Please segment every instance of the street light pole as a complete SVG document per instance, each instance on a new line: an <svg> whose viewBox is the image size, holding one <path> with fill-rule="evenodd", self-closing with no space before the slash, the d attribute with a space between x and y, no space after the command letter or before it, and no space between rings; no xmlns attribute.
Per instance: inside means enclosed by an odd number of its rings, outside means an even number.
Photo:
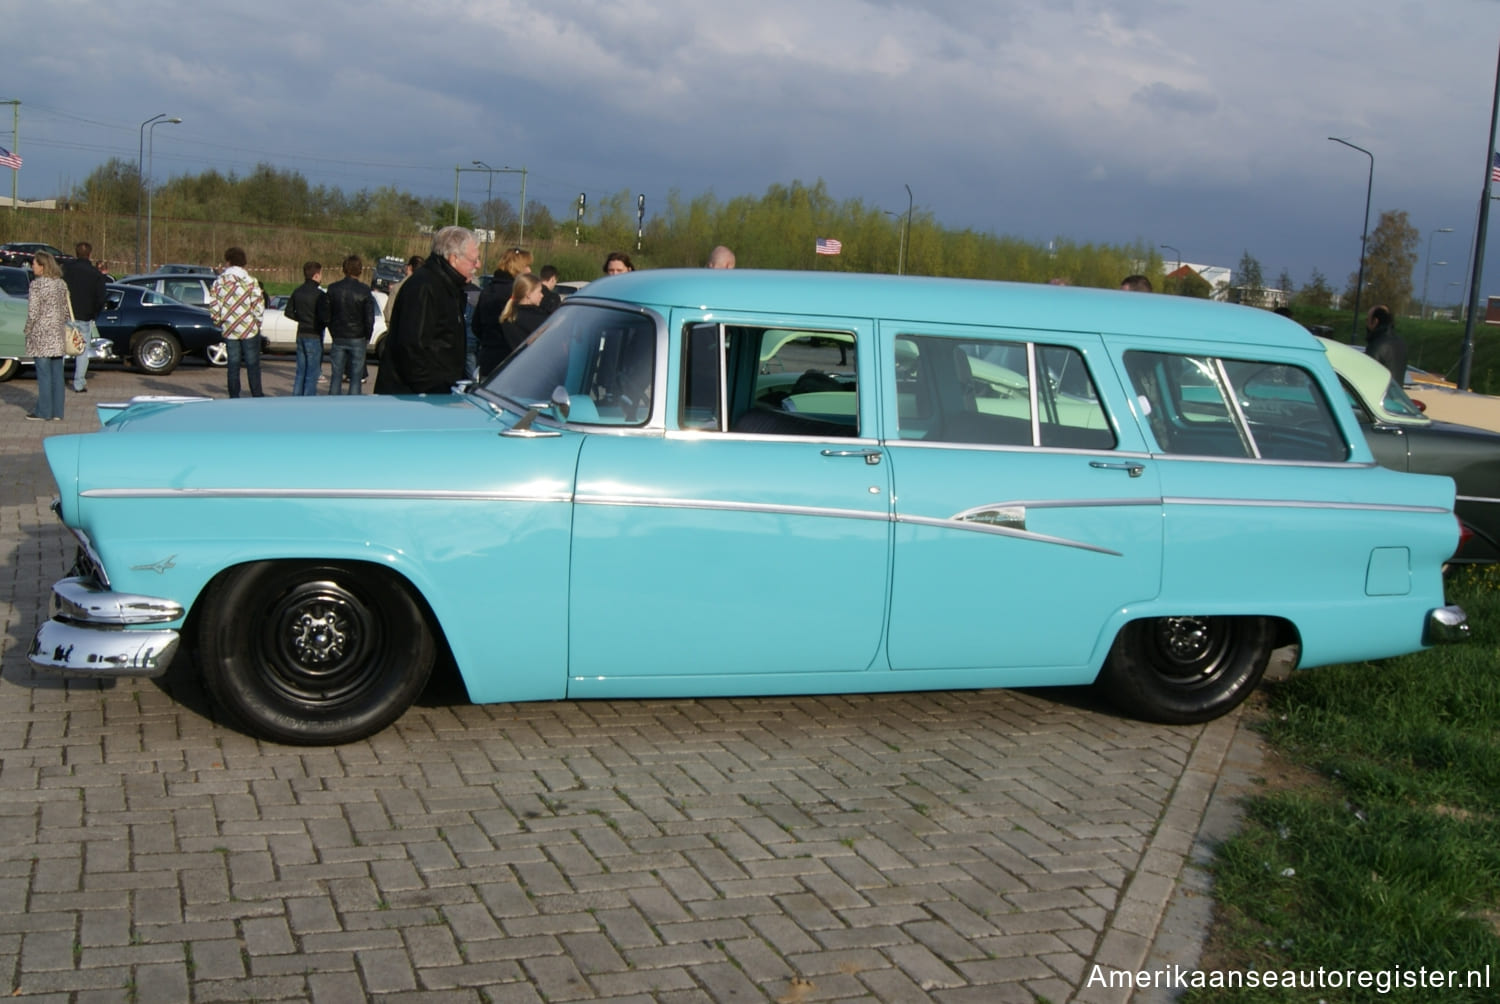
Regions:
<svg viewBox="0 0 1500 1004"><path fill-rule="evenodd" d="M908 210L905 230L903 234L898 257L898 275L904 274L904 254L908 236L911 228L913 205L913 197L909 184L903 184L908 194Z"/></svg>
<svg viewBox="0 0 1500 1004"><path fill-rule="evenodd" d="M1361 300L1362 293L1372 187L1374 158L1371 152L1348 141L1337 137L1328 137L1329 141L1334 141L1363 153L1369 158L1369 172L1367 182L1367 194L1363 227L1361 238L1361 251L1357 276L1353 324L1351 331L1351 345L1359 329Z"/></svg>
<svg viewBox="0 0 1500 1004"><path fill-rule="evenodd" d="M183 120L177 116L152 122L147 130L147 167L146 214L146 243L145 248L146 254L145 263L147 272L151 272L152 254L152 214L153 192L149 180L154 167L154 129L160 124L180 124Z"/></svg>
<svg viewBox="0 0 1500 1004"><path fill-rule="evenodd" d="M1439 233L1453 233L1453 227L1442 227L1430 231L1426 257L1426 267L1424 273L1424 281L1422 302L1421 319L1425 320L1428 307L1428 281L1432 264L1431 257L1431 245L1433 236ZM1442 265L1447 264L1443 261Z"/></svg>
<svg viewBox="0 0 1500 1004"><path fill-rule="evenodd" d="M145 184L144 154L145 146L145 134L147 126L159 120L167 118L166 113L161 113L141 123L139 133L137 169L138 173L138 199L135 268L136 273L142 272L142 225L144 206Z"/></svg>
<svg viewBox="0 0 1500 1004"><path fill-rule="evenodd" d="M1181 268L1182 264L1180 251L1176 247L1162 242L1159 246L1164 249L1170 250L1174 252L1176 264L1173 271L1175 272Z"/></svg>
<svg viewBox="0 0 1500 1004"><path fill-rule="evenodd" d="M492 194L492 183L495 170L481 160L473 160L471 164L487 173L486 225L490 235L490 240L485 243L484 259L482 267L483 272L488 272L488 250L494 239L494 228Z"/></svg>

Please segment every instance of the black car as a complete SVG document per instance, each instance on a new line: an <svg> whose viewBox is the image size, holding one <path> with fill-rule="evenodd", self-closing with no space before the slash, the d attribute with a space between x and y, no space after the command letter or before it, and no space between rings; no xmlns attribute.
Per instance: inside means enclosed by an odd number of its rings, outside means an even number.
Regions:
<svg viewBox="0 0 1500 1004"><path fill-rule="evenodd" d="M405 276L405 259L388 256L380 259L376 264L371 284L372 289L377 291L388 292L392 285L401 281Z"/></svg>
<svg viewBox="0 0 1500 1004"><path fill-rule="evenodd" d="M107 358L128 360L144 372L161 375L173 372L186 352L201 355L212 365L223 365L227 360L221 329L213 323L208 310L184 304L162 293L138 286L111 284L107 288L106 307L97 319L100 337L110 342Z"/></svg>
<svg viewBox="0 0 1500 1004"><path fill-rule="evenodd" d="M0 290L11 296L24 298L29 296L29 287L32 276L30 268L4 266L0 266Z"/></svg>
<svg viewBox="0 0 1500 1004"><path fill-rule="evenodd" d="M30 268L35 252L40 251L49 253L60 262L73 257L52 246L44 243L32 242L13 242L0 245L0 265Z"/></svg>

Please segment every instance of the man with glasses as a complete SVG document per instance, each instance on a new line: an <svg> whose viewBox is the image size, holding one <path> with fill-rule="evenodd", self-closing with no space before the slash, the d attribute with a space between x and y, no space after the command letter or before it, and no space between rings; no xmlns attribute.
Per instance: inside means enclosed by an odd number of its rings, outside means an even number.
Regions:
<svg viewBox="0 0 1500 1004"><path fill-rule="evenodd" d="M465 378L466 331L465 326L466 286L482 265L477 236L465 227L449 226L435 233L427 260L404 283L392 313L390 326L384 341L374 391L379 394L449 393L453 384Z"/></svg>

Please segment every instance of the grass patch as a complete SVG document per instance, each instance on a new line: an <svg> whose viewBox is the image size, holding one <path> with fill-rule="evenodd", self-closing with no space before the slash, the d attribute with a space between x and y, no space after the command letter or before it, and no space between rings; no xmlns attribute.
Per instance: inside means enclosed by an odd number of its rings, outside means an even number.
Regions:
<svg viewBox="0 0 1500 1004"><path fill-rule="evenodd" d="M1394 988L1257 989L1232 992L1234 1001L1492 1001L1500 998L1500 614L1500 570L1463 570L1451 578L1449 594L1468 611L1474 634L1469 643L1379 662L1315 669L1267 687L1261 728L1275 754L1312 771L1311 780L1250 798L1242 831L1218 849L1215 868L1216 927L1201 968L1236 970L1360 970L1397 976ZM1419 970L1483 971L1488 965L1491 987L1401 985ZM1223 990L1191 992L1182 999L1193 1004L1225 998Z"/></svg>

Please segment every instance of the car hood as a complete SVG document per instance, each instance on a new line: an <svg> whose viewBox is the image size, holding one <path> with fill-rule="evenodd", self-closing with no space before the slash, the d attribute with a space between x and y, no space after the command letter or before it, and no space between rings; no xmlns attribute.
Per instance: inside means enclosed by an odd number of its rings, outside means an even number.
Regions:
<svg viewBox="0 0 1500 1004"><path fill-rule="evenodd" d="M477 399L458 395L354 395L309 397L218 399L186 397L147 398L99 405L97 410L105 433L175 435L218 437L252 434L256 436L408 432L508 426L517 416L494 410Z"/></svg>
<svg viewBox="0 0 1500 1004"><path fill-rule="evenodd" d="M86 499L123 499L169 495L215 495L221 497L340 497L370 493L517 495L529 498L567 495L582 438L578 433L522 438L501 437L520 417L467 395L359 396L219 400L179 398L137 401L118 413L97 433L48 437L44 447L60 493L64 521L76 526Z"/></svg>

